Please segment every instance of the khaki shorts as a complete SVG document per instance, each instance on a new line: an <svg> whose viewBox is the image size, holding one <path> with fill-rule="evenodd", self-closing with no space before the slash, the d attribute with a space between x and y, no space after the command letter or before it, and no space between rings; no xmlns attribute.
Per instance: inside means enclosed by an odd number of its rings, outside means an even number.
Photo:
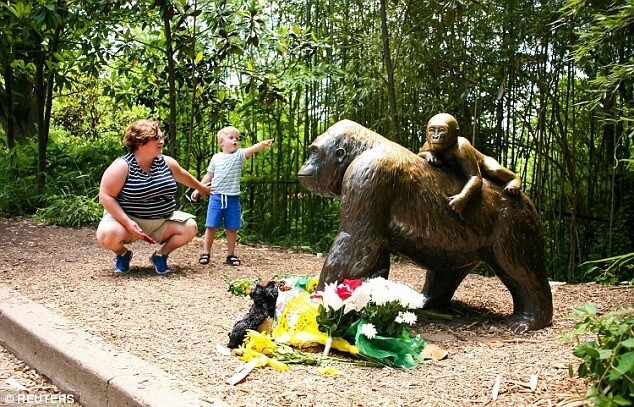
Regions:
<svg viewBox="0 0 634 407"><path fill-rule="evenodd" d="M170 222L174 222L183 223L190 219L195 219L195 216L186 212L180 211L174 211L172 215L168 218L150 219L144 219L128 215L130 219L137 223L143 231L153 239L159 243L163 243L163 234L166 228L169 226ZM105 210L101 222L108 221L113 221L118 222L115 218L106 211ZM139 236L133 236L132 241L139 240Z"/></svg>

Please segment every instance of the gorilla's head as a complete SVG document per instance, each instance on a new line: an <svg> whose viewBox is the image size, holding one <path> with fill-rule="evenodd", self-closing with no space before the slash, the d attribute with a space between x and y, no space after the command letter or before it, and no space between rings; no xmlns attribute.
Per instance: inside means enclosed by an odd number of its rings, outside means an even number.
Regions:
<svg viewBox="0 0 634 407"><path fill-rule="evenodd" d="M446 113L441 113L432 117L427 123L426 138L429 150L434 152L441 153L447 150L452 146L455 145L460 134L460 129L457 121L454 116Z"/></svg>
<svg viewBox="0 0 634 407"><path fill-rule="evenodd" d="M318 137L308 148L308 159L298 172L298 179L305 188L316 194L328 197L340 197L341 187L344 174L350 164L358 155L372 147L379 141L380 136L350 120L342 120L332 126L323 134Z"/></svg>

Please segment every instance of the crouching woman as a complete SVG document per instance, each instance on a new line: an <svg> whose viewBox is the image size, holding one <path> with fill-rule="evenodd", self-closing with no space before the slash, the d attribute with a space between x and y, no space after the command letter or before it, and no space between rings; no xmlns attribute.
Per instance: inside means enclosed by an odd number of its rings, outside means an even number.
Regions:
<svg viewBox="0 0 634 407"><path fill-rule="evenodd" d="M157 121L139 120L126 129L123 140L128 153L114 161L103 174L100 185L99 198L105 210L96 233L97 241L100 246L115 253L115 275L129 272L132 253L125 245L137 239L143 239L151 243L158 243L163 245L149 258L157 274L165 275L172 271L167 262L168 254L191 241L197 232L197 226L193 215L176 210L176 200L177 182L194 189L205 197L209 195L209 187L205 186L180 166L176 160L162 153L165 139Z"/></svg>

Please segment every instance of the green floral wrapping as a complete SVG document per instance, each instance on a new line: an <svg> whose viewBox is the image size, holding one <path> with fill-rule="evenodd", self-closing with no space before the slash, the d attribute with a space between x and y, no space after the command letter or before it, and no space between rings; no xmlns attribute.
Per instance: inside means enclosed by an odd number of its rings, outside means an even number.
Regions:
<svg viewBox="0 0 634 407"><path fill-rule="evenodd" d="M352 324L349 332L354 332L355 344L358 348L359 354L368 359L374 361L390 366L402 367L410 369L417 367L423 360L421 353L426 344L424 340L418 335L412 339L405 327L400 337L395 337L375 336L369 340L365 335L361 333L361 329L365 322L361 320Z"/></svg>
<svg viewBox="0 0 634 407"><path fill-rule="evenodd" d="M307 276L309 277L299 277L295 283L294 287L298 287L304 289L305 291L309 291L307 287L308 285L315 277L311 276Z"/></svg>

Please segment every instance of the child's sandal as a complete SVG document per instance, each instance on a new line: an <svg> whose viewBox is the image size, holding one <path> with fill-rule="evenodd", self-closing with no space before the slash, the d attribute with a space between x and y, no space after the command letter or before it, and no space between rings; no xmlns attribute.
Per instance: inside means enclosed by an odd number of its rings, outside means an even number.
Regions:
<svg viewBox="0 0 634 407"><path fill-rule="evenodd" d="M240 260L237 256L233 255L229 255L228 257L227 255L226 262L227 264L233 266L239 266L241 265L241 261Z"/></svg>
<svg viewBox="0 0 634 407"><path fill-rule="evenodd" d="M209 264L210 260L210 254L204 253L202 254L201 254L199 258L199 262L201 265L205 265Z"/></svg>

